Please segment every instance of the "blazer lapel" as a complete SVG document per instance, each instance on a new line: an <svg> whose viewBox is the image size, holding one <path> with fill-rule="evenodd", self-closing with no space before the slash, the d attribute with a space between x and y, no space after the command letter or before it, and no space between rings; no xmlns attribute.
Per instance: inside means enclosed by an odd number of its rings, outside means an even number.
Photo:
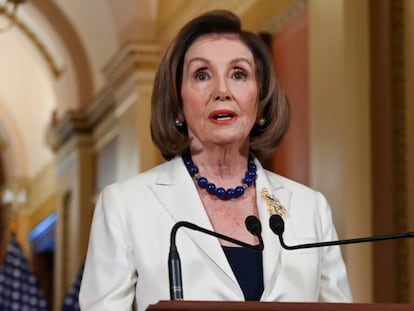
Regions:
<svg viewBox="0 0 414 311"><path fill-rule="evenodd" d="M187 221L209 230L214 231L200 199L195 185L182 162L181 158L175 158L166 164L163 171L158 175L154 184L150 186L156 196L175 222L182 221ZM263 259L264 289L262 300L266 300L271 295L274 290L280 267L280 256L281 248L277 236L273 233L269 227L269 214L266 203L260 194L264 187L268 190L269 194L277 198L286 210L288 216L291 197L291 191L283 186L278 179L267 173L262 167L258 161L256 161L258 177L256 181L256 192L259 217L262 224L262 235L264 243ZM182 228L178 234L187 234L192 240L206 256L205 260L209 260L218 266L228 278L230 286L234 295L235 299L243 297L240 287L217 239L211 236L190 229Z"/></svg>
<svg viewBox="0 0 414 311"><path fill-rule="evenodd" d="M265 188L271 196L278 199L287 212L288 215L291 197L291 191L283 186L276 178L272 178L261 166L256 160L258 168L258 177L256 181L256 192L259 217L262 224L262 235L264 243L263 259L264 291L262 295L262 300L267 300L267 297L270 297L276 283L277 278L279 274L280 264L280 257L281 247L278 239L269 226L269 222L270 214L268 210L267 205L261 194L262 190Z"/></svg>
<svg viewBox="0 0 414 311"><path fill-rule="evenodd" d="M182 221L186 221L209 230L213 231L213 229L206 212L203 206L195 185L182 162L181 158L178 157L169 161L164 170L160 173L151 189L175 222ZM241 292L240 288L218 240L212 236L185 228L181 228L177 235L182 234L187 234L206 256L206 260L210 260L216 264L227 276L235 286L232 286L237 292L239 296Z"/></svg>

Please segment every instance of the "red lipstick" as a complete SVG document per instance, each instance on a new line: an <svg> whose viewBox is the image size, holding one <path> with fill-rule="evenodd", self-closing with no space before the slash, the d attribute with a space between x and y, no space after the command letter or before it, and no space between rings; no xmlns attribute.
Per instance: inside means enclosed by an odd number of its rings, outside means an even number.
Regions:
<svg viewBox="0 0 414 311"><path fill-rule="evenodd" d="M211 112L208 117L211 122L217 124L227 124L233 122L237 117L236 113L234 111L230 110L216 110L212 112Z"/></svg>

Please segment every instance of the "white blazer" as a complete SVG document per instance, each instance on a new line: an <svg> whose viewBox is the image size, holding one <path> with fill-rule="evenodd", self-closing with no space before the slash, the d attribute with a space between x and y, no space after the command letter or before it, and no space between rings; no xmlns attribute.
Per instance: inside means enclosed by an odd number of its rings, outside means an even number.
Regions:
<svg viewBox="0 0 414 311"><path fill-rule="evenodd" d="M194 184L181 159L177 157L129 180L106 187L99 197L93 219L88 250L80 293L80 305L82 311L130 311L135 304L137 310L143 310L160 300L169 300L168 258L171 228L177 221L188 221L208 229L213 230ZM337 240L337 235L332 221L330 207L322 194L300 184L263 169L256 159L258 177L256 181L257 205L263 231L264 248L263 255L264 291L260 301L312 301L351 302L352 298L346 271L339 246L288 251L281 248L277 237L268 227L269 213L260 193L264 186L286 209L284 238L287 244L293 244ZM217 238L185 228L178 230L176 243L181 260L184 300L212 300L243 301L244 296Z"/></svg>

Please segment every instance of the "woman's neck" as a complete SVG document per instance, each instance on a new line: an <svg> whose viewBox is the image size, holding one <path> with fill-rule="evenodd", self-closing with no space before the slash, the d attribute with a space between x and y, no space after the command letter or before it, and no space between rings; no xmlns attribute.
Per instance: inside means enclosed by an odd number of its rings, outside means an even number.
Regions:
<svg viewBox="0 0 414 311"><path fill-rule="evenodd" d="M249 155L247 150L243 152L224 149L209 150L205 149L201 152L192 153L192 157L195 164L198 167L200 175L204 176L210 180L215 181L222 184L223 186L228 185L232 186L232 185L240 183L241 178L243 178L247 168L248 159Z"/></svg>

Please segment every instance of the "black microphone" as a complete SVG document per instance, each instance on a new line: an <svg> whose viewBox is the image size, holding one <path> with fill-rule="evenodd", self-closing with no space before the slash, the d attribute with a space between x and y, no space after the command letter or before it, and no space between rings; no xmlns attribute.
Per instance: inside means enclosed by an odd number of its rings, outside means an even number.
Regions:
<svg viewBox="0 0 414 311"><path fill-rule="evenodd" d="M262 251L264 249L264 245L261 233L262 231L261 223L257 217L252 215L249 215L245 220L245 225L248 231L253 235L259 238L259 245L254 247L256 247L255 251L256 250Z"/></svg>
<svg viewBox="0 0 414 311"><path fill-rule="evenodd" d="M245 221L246 227L250 233L258 237L259 241L259 245L251 245L224 235L198 226L192 223L184 221L177 222L172 228L170 236L170 250L168 260L170 295L170 300L183 300L183 289L182 282L181 263L175 241L177 231L181 227L185 227L193 230L202 232L233 243L255 251L263 251L264 246L261 234L262 229L261 224L258 218L254 216L248 216Z"/></svg>
<svg viewBox="0 0 414 311"><path fill-rule="evenodd" d="M283 237L284 229L285 225L283 220L280 215L274 214L269 219L269 225L271 229L279 238L280 243L283 248L288 250L292 250L308 248L330 246L335 245L356 244L354 243L372 242L386 240L403 238L407 238L414 237L414 232L410 232L402 233L387 235L366 237L341 240L322 242L302 244L291 246L285 244Z"/></svg>

